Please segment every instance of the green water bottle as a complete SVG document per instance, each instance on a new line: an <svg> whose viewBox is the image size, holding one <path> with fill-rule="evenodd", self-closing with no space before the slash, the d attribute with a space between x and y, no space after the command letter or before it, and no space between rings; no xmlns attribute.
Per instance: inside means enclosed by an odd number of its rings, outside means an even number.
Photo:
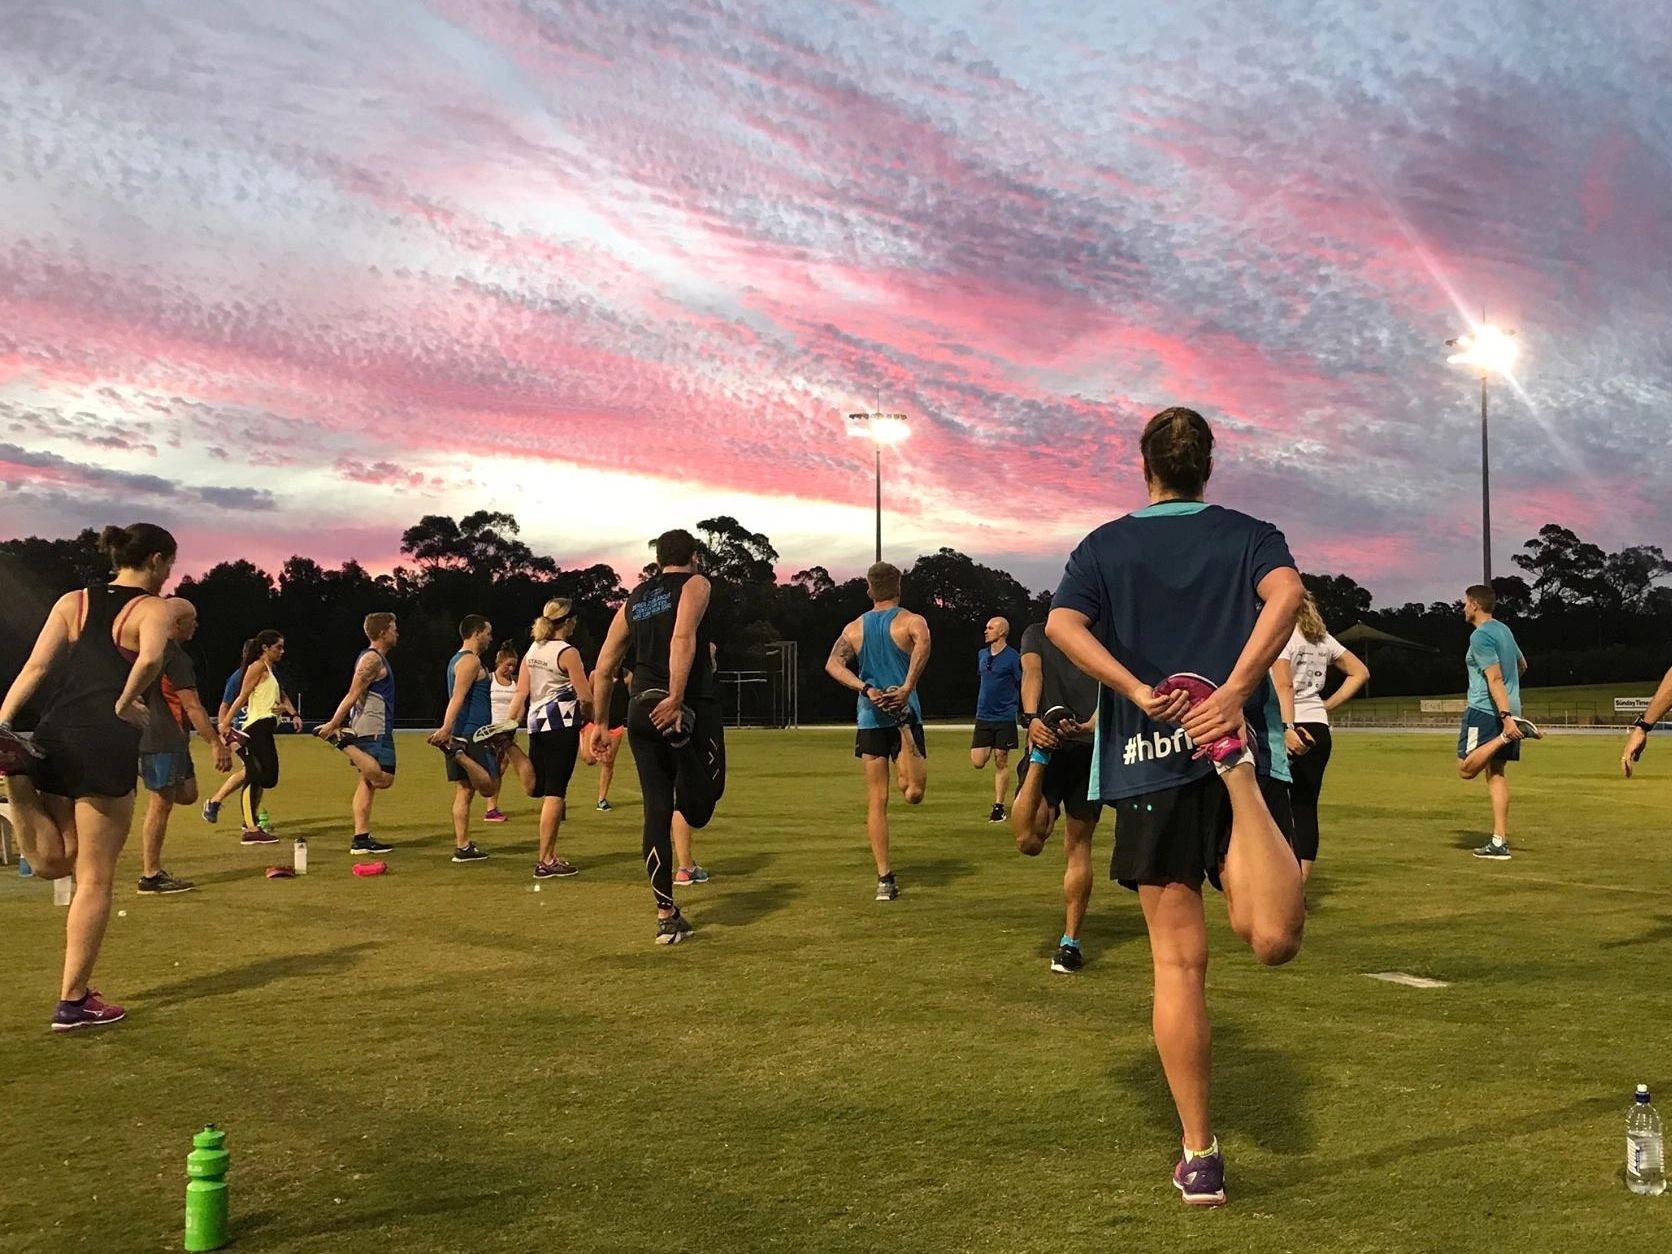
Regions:
<svg viewBox="0 0 1672 1254"><path fill-rule="evenodd" d="M226 1134L211 1124L193 1138L194 1149L187 1158L188 1183L187 1188L184 1245L186 1251L212 1251L224 1247L229 1241L229 1201L226 1178L230 1156L224 1147Z"/></svg>

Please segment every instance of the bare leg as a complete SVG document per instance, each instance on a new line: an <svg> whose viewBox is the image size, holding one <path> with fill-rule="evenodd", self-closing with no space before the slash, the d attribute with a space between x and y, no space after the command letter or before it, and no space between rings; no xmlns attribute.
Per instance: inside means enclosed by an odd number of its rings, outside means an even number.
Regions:
<svg viewBox="0 0 1672 1254"><path fill-rule="evenodd" d="M599 770L598 801L603 802L608 800L608 795L613 781L614 767L613 751L610 756L599 762Z"/></svg>
<svg viewBox="0 0 1672 1254"><path fill-rule="evenodd" d="M1471 780L1492 765L1494 757L1510 742L1500 734L1485 741L1463 759L1459 760L1458 769L1460 777L1466 780Z"/></svg>
<svg viewBox="0 0 1672 1254"><path fill-rule="evenodd" d="M1097 824L1097 819L1085 820L1069 816L1066 821L1064 839L1066 862L1063 884L1065 907L1065 935L1076 940L1088 909L1093 885L1092 840Z"/></svg>
<svg viewBox="0 0 1672 1254"><path fill-rule="evenodd" d="M1300 868L1301 880L1303 885L1307 882L1311 870L1313 866L1313 860L1300 860Z"/></svg>
<svg viewBox="0 0 1672 1254"><path fill-rule="evenodd" d="M80 839L75 868L78 887L68 911L65 960L60 996L65 1000L77 1000L84 996L102 944L110 912L116 866L131 823L134 799L132 793L123 798L81 798L76 804L76 818Z"/></svg>
<svg viewBox="0 0 1672 1254"><path fill-rule="evenodd" d="M242 788L245 782L246 771L241 767L225 778L210 800L217 805L224 803L227 798Z"/></svg>
<svg viewBox="0 0 1672 1254"><path fill-rule="evenodd" d="M994 770L994 787L995 805L1002 807L1005 802L1009 781L1009 773L1008 769L1009 751L1001 748L993 751Z"/></svg>
<svg viewBox="0 0 1672 1254"><path fill-rule="evenodd" d="M1139 885L1139 896L1149 933L1154 973L1153 1030L1157 1048L1180 1119L1185 1147L1204 1151L1214 1143L1209 1106L1211 1071L1211 1036L1205 996L1205 979L1208 956L1206 927L1200 886L1175 883L1164 885Z"/></svg>
<svg viewBox="0 0 1672 1254"><path fill-rule="evenodd" d="M453 760L460 768L473 791L485 797L492 795L497 788L494 776L468 753L462 752L453 755Z"/></svg>
<svg viewBox="0 0 1672 1254"><path fill-rule="evenodd" d="M896 762L897 782L903 799L909 805L919 805L923 800L926 789L927 761L919 751L910 725L901 729L901 746Z"/></svg>
<svg viewBox="0 0 1672 1254"><path fill-rule="evenodd" d="M1230 846L1220 871L1231 926L1264 965L1282 965L1299 953L1304 930L1305 908L1298 860L1267 808L1251 763L1244 763L1221 776L1229 794L1233 816Z"/></svg>
<svg viewBox="0 0 1672 1254"><path fill-rule="evenodd" d="M1010 814L1010 820L1018 851L1028 856L1036 856L1042 851L1054 826L1055 814L1045 801L1043 791L1044 767L1038 763L1031 763L1017 792Z"/></svg>
<svg viewBox="0 0 1672 1254"><path fill-rule="evenodd" d="M557 835L566 812L565 800L561 797L549 796L542 799L539 821L539 850L537 855L539 862L546 863L555 860Z"/></svg>
<svg viewBox="0 0 1672 1254"><path fill-rule="evenodd" d="M992 752L991 748L971 748L970 753L971 766L977 770L983 769L987 764Z"/></svg>
<svg viewBox="0 0 1672 1254"><path fill-rule="evenodd" d="M47 879L56 879L74 873L77 845L73 802L65 798L39 793L26 777L17 776L7 779L20 850L36 874Z"/></svg>
<svg viewBox="0 0 1672 1254"><path fill-rule="evenodd" d="M889 802L889 761L885 756L863 756L867 794L867 834L879 878L891 873L890 843L887 811Z"/></svg>
<svg viewBox="0 0 1672 1254"><path fill-rule="evenodd" d="M531 761L520 748L513 744L506 751L505 760L514 772L525 792L531 794L535 791L535 773Z"/></svg>
<svg viewBox="0 0 1672 1254"><path fill-rule="evenodd" d="M1510 803L1510 793L1507 779L1506 762L1493 762L1487 767L1488 779L1488 788L1493 816L1493 834L1507 838Z"/></svg>
<svg viewBox="0 0 1672 1254"><path fill-rule="evenodd" d="M473 784L458 780L455 785L451 809L456 848L463 849L469 842L470 810L476 790Z"/></svg>
<svg viewBox="0 0 1672 1254"><path fill-rule="evenodd" d="M142 827L142 875L147 878L157 876L161 867L161 853L175 799L173 788L159 792L147 792L147 806Z"/></svg>

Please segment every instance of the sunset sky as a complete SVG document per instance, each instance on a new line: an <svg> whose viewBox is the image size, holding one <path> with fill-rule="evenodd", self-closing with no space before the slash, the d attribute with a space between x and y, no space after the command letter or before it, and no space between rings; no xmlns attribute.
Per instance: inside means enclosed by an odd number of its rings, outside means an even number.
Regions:
<svg viewBox="0 0 1672 1254"><path fill-rule="evenodd" d="M911 415L911 440L885 454L886 550L899 561L948 544L1046 588L1080 534L1142 501L1135 438L1145 416L1170 403L1199 407L1223 438L1213 497L1279 523L1304 569L1350 572L1386 602L1451 598L1479 569L1478 386L1443 348L1482 308L1520 333L1518 381L1493 385L1497 567L1544 521L1561 521L1601 544L1672 543L1672 23L1666 0L1313 3L636 3L631 0L157 0L0 7L0 538L145 518L176 529L186 570L245 555L274 568L290 553L392 566L401 530L424 513L514 512L532 545L571 566L603 559L636 571L651 533L721 512L773 537L786 574L815 563L851 575L871 559L871 449L845 435L843 413L882 401Z"/></svg>

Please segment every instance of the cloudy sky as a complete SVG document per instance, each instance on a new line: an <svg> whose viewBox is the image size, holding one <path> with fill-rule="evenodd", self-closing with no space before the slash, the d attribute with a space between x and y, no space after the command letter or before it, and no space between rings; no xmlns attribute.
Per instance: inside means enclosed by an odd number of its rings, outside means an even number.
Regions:
<svg viewBox="0 0 1672 1254"><path fill-rule="evenodd" d="M1549 519L1607 545L1672 541L1672 6L1668 0L1182 3L637 0L68 0L0 3L0 538L147 517L176 527L190 569L240 555L275 565L291 552L393 565L401 529L426 512L514 511L531 542L571 565L605 559L636 570L647 534L723 512L774 538L786 573L817 562L846 575L870 560L870 446L845 436L843 413L875 403L911 414L911 439L885 455L886 549L900 560L947 543L1046 587L1079 534L1141 501L1134 440L1144 417L1171 402L1201 408L1223 436L1215 498L1278 521L1305 569L1351 572L1385 601L1448 596L1479 568L1476 386L1442 348L1481 309L1521 332L1519 379L1495 387L1493 466L1499 559Z"/></svg>

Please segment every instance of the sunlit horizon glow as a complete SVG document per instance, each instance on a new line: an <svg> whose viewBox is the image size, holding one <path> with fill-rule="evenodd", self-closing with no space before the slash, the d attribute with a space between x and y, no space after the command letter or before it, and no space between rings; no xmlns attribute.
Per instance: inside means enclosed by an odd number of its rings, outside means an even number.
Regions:
<svg viewBox="0 0 1672 1254"><path fill-rule="evenodd" d="M154 519L182 536L182 571L245 556L274 571L292 553L389 570L403 530L425 514L512 511L531 546L568 566L607 560L631 580L655 531L725 514L773 538L783 568L860 574L871 559L876 452L882 447L886 555L900 564L948 545L1047 589L1080 535L1145 501L1136 442L1146 417L1174 403L1202 411L1219 437L1211 498L1280 524L1304 570L1351 573L1386 603L1452 597L1475 573L1478 456L1473 389L1436 346L1486 311L1529 343L1492 394L1493 517L1501 546L1556 520L1609 549L1672 536L1672 378L1665 369L1672 293L1672 37L1657 6L1607 0L1508 25L1496 0L1456 0L1412 19L1408 6L1317 6L1301 0L1074 5L1055 0L848 0L830 5L667 5L654 0L330 0L279 6L182 0L166 5L12 6L0 61L0 535L65 535L113 520ZM857 411L909 414L895 430L855 431Z"/></svg>

